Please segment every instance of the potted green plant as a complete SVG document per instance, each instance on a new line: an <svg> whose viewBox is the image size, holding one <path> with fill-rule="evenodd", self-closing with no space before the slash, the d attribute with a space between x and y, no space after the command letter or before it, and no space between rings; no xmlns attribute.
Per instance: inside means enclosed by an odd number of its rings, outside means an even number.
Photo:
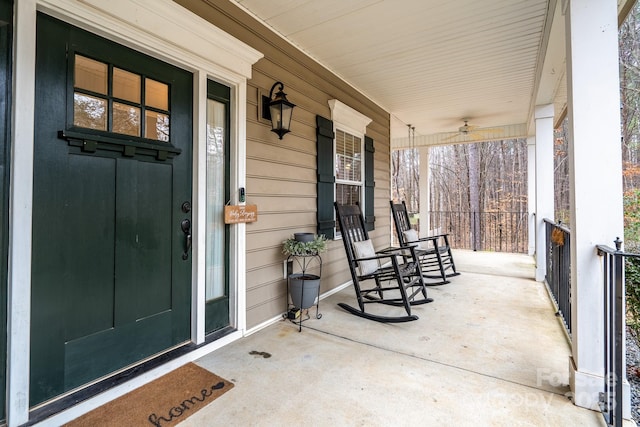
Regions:
<svg viewBox="0 0 640 427"><path fill-rule="evenodd" d="M282 250L285 255L290 256L303 256L316 255L325 251L327 247L327 238L323 235L315 235L311 233L295 233L294 236L284 241Z"/></svg>
<svg viewBox="0 0 640 427"><path fill-rule="evenodd" d="M302 272L290 274L288 278L289 282L289 290L293 305L298 308L305 309L310 307L315 304L319 292L320 284L320 277L313 274L306 273L307 260L301 260ZM323 235L315 235L311 233L298 233L283 242L282 252L289 257L304 257L315 256L323 252L327 249L327 238Z"/></svg>

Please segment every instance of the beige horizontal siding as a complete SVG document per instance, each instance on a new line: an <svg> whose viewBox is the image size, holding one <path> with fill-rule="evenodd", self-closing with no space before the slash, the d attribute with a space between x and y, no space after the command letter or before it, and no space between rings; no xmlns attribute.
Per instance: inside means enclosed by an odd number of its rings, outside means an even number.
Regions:
<svg viewBox="0 0 640 427"><path fill-rule="evenodd" d="M242 41L263 53L264 57L254 65L252 77L247 86L247 106L246 176L247 203L258 205L258 221L246 225L247 326L250 328L283 313L286 307L286 281L283 277L283 262L285 258L281 251L282 241L296 232L316 232L316 114L331 119L328 101L335 98L372 119L367 129L367 135L374 139L375 154L374 161L376 230L371 235L376 249L390 245L390 218L389 209L390 187L390 115L336 76L296 49L226 0L174 0ZM283 82L288 99L295 104L290 132L281 140L271 131L269 124L259 118L261 94L267 96L275 80ZM325 292L351 280L347 265L342 240L329 243L329 250L323 255L321 291Z"/></svg>

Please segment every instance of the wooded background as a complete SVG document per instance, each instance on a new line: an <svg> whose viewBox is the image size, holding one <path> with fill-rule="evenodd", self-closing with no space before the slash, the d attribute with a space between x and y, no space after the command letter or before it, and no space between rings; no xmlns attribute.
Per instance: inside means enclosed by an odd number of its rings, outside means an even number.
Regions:
<svg viewBox="0 0 640 427"><path fill-rule="evenodd" d="M527 152L526 139L516 139L470 144L460 144L434 147L430 147L430 229L449 233L452 245L457 248L519 252L527 252ZM393 151L392 156L392 180L394 199L406 201L408 211L416 214L420 211L419 200L419 157L416 149ZM417 215L414 216L415 225L418 229Z"/></svg>
<svg viewBox="0 0 640 427"><path fill-rule="evenodd" d="M453 239L452 246L457 248L517 252L527 252L527 148L525 139L430 147L430 219L429 228L449 232ZM625 235L626 246L640 241L640 7L636 4L619 31L620 82L621 88L621 118ZM419 213L419 155L417 149L392 151L392 194L395 201L406 201L409 212ZM570 228L568 161L568 137L566 118L555 131L554 186L554 204L555 218L549 218ZM415 226L419 229L419 223L414 215Z"/></svg>

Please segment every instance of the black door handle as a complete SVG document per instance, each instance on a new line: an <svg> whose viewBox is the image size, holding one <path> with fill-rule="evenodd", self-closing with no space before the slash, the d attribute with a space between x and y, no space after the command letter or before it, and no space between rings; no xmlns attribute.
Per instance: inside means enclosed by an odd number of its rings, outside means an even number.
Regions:
<svg viewBox="0 0 640 427"><path fill-rule="evenodd" d="M191 221L188 219L183 219L181 222L181 228L186 237L186 246L185 250L182 255L182 260L187 260L189 256L189 251L191 247L192 243L191 225Z"/></svg>

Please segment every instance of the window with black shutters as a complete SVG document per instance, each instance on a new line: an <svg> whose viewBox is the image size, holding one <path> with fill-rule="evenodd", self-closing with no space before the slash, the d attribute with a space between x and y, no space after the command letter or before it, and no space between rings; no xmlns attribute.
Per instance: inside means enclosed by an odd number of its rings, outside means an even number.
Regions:
<svg viewBox="0 0 640 427"><path fill-rule="evenodd" d="M373 140L365 135L367 125L372 120L365 116L336 100L330 100L333 121L317 115L317 171L318 175L317 194L317 208L318 234L323 234L329 238L339 236L333 208L334 201L343 204L360 204L363 208L366 224L369 231L374 229L374 204L373 155L374 151Z"/></svg>

